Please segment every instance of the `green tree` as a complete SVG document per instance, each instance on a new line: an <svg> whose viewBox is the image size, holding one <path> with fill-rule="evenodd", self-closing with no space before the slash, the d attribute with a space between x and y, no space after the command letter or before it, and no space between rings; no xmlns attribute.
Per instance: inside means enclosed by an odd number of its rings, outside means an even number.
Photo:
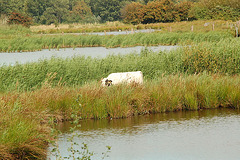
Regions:
<svg viewBox="0 0 240 160"><path fill-rule="evenodd" d="M23 13L23 11L24 5L26 0L0 0L1 12L1 13L5 14L9 14L8 15L12 13L12 12Z"/></svg>
<svg viewBox="0 0 240 160"><path fill-rule="evenodd" d="M240 4L239 0L200 0L200 2L196 3L192 9L191 10L191 15L195 16L198 19L215 19L232 20L234 21L239 20L240 14Z"/></svg>
<svg viewBox="0 0 240 160"><path fill-rule="evenodd" d="M124 22L127 23L138 24L142 22L143 20L144 13L143 12L144 5L138 2L134 2L130 3L124 6L121 10L121 14Z"/></svg>
<svg viewBox="0 0 240 160"><path fill-rule="evenodd" d="M49 4L41 17L41 21L43 24L60 23L65 20L67 15L68 15L69 9L69 5L68 0L51 0L49 3Z"/></svg>
<svg viewBox="0 0 240 160"><path fill-rule="evenodd" d="M2 15L3 14L7 14L8 13L7 10L8 2L9 4L8 0L0 0L0 14Z"/></svg>
<svg viewBox="0 0 240 160"><path fill-rule="evenodd" d="M178 21L183 21L188 19L189 18L193 18L189 16L189 13L192 7L193 7L193 3L189 1L182 1L184 2L177 3L175 6L176 13L175 16L175 20Z"/></svg>
<svg viewBox="0 0 240 160"><path fill-rule="evenodd" d="M89 2L93 13L96 16L100 16L103 22L108 21L112 21L119 20L120 18L120 9L123 7L124 3L122 3L126 0L92 0Z"/></svg>
<svg viewBox="0 0 240 160"><path fill-rule="evenodd" d="M164 22L170 22L174 21L174 3L170 0L163 0L159 1L156 1L148 2L144 9L144 14L143 23L147 23Z"/></svg>
<svg viewBox="0 0 240 160"><path fill-rule="evenodd" d="M31 16L33 18L34 22L39 23L41 18L41 17L46 10L47 7L48 9L48 1L50 0L28 0L26 6L27 4L26 11L30 17Z"/></svg>
<svg viewBox="0 0 240 160"><path fill-rule="evenodd" d="M73 6L72 11L69 12L69 17L71 17L67 20L70 22L76 22L83 21L87 18L91 17L92 15L91 8L82 0L75 2L75 4Z"/></svg>

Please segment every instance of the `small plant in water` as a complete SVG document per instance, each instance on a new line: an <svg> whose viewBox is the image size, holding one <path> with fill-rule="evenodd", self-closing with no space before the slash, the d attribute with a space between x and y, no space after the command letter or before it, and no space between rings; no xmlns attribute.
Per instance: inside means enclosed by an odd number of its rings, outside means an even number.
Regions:
<svg viewBox="0 0 240 160"><path fill-rule="evenodd" d="M70 136L67 141L72 144L71 145L67 150L67 151L70 152L70 155L65 157L62 157L60 152L58 143L57 140L54 144L53 143L54 147L51 152L55 156L57 160L67 159L80 160L91 160L91 159L94 154L94 152L89 151L88 145L87 144L83 142L82 145L82 146L74 141L75 136L76 137L80 137L81 135L77 133L76 129L80 127L80 125L78 125L79 121L78 119L79 119L76 115L72 114L72 118L76 119L71 122L76 125L70 129L71 134L71 138ZM100 159L106 159L104 158L108 157L108 153L110 152L111 148L111 146L105 146L107 147L107 151L102 153L103 157Z"/></svg>

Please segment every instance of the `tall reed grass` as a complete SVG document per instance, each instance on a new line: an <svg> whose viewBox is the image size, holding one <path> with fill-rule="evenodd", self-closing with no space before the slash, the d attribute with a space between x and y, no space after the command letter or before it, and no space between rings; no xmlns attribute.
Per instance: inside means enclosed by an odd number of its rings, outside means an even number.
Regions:
<svg viewBox="0 0 240 160"><path fill-rule="evenodd" d="M49 36L34 35L26 37L24 36L20 36L10 39L0 39L0 52L15 52L34 51L44 49L60 48L73 47L93 47L97 46L114 47L127 47L139 45L143 46L158 45L167 45L186 44L190 44L193 42L197 43L206 41L209 42L217 42L223 39L230 38L234 38L231 34L227 32L216 32L198 33L194 32L184 33L178 33L174 32L170 33L152 32L154 33L139 33L124 35L114 35L116 36L110 35L105 36L93 35L57 35L53 36L47 35Z"/></svg>
<svg viewBox="0 0 240 160"><path fill-rule="evenodd" d="M101 87L100 83L94 82L88 83L81 87L67 87L60 84L53 88L50 81L46 81L40 89L33 91L18 92L18 91L6 93L0 95L0 135L0 159L44 159L46 152L45 148L49 141L54 136L50 134L50 128L45 127L57 122L64 120L69 120L74 118L81 119L92 118L96 119L107 118L121 118L145 114L183 110L197 110L201 109L225 107L232 108L240 108L240 79L239 75L233 76L225 76L218 74L214 74L210 75L205 73L189 75L183 74L163 76L152 80L145 80L144 85L122 85L107 87Z"/></svg>
<svg viewBox="0 0 240 160"><path fill-rule="evenodd" d="M26 103L26 96L24 99L24 94L20 95L21 94L15 92L6 94L0 96L1 97L0 102L0 143L0 159L44 159L46 156L46 148L48 143L47 140L50 139L49 130L46 125L41 125L38 118L39 116L35 111L30 110L29 106L22 105L24 100Z"/></svg>
<svg viewBox="0 0 240 160"><path fill-rule="evenodd" d="M128 35L126 39L126 44L131 43L130 39L146 43L157 43L167 41L170 36L173 42L182 40L180 38L176 40L177 36L190 40L198 42L169 52L153 52L150 50L142 50L140 54L133 53L126 55L109 55L108 57L101 59L87 57L77 57L64 59L58 58L53 58L49 60L40 60L39 62L23 64L16 64L12 66L0 66L0 73L0 159L46 159L46 149L48 142L54 137L50 133L50 126L56 122L76 118L81 119L92 118L96 119L107 118L122 118L137 115L170 111L185 110L196 110L210 108L228 107L233 108L239 108L240 102L240 91L239 62L240 44L238 38L233 39L226 34L224 39L211 33L204 34L191 33L184 38L184 34L173 33L168 35L158 33L148 34L149 35L141 34ZM144 85L122 85L107 87L101 87L99 82L101 78L113 72L137 71L135 70L142 70L144 77ZM111 46L122 42L123 37L111 36L107 37L95 36L90 37L78 36L82 38L81 45L89 44L94 45L103 39L106 44L111 42ZM68 46L71 39L71 44L78 45L77 41L71 38L67 40L62 37L51 37L51 41L45 44L41 39L48 37L39 37L35 43L39 43L40 50L43 43L46 48L49 46L59 46L60 43ZM20 42L24 43L28 46L29 39L19 38Z"/></svg>
<svg viewBox="0 0 240 160"><path fill-rule="evenodd" d="M86 57L77 57L64 59L58 58L53 58L49 60L41 60L37 62L24 64L17 64L13 66L4 66L0 67L0 91L4 92L17 89L20 90L33 90L42 86L46 79L52 76L52 84L56 86L60 83L62 83L67 86L77 86L82 85L90 81L100 81L101 78L105 77L109 74L115 72L122 72L139 70L143 72L145 79L153 79L157 78L163 74L169 75L172 74L184 73L191 74L200 73L205 71L209 73L218 73L232 75L239 74L240 58L239 54L240 52L240 46L239 39L225 39L218 42L205 42L197 44L192 44L191 46L181 47L176 50L168 52L153 52L147 49L142 50L140 54L133 53L126 55L110 55L107 57L102 59Z"/></svg>

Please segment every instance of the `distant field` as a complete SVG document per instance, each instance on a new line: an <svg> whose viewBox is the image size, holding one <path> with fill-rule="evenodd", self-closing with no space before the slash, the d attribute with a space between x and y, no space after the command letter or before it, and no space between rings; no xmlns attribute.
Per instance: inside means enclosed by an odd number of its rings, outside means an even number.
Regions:
<svg viewBox="0 0 240 160"><path fill-rule="evenodd" d="M189 21L170 23L162 23L144 24L140 24L136 25L126 24L119 22L109 22L102 24L61 24L57 26L53 25L47 25L31 26L30 28L32 32L39 33L77 33L94 32L115 31L120 31L118 30L124 31L128 30L128 31L139 29L160 29L164 32L185 32L192 31L203 32L214 31L212 30L219 31L230 31L235 29L236 22L229 21L213 20L215 21L206 20L202 21L198 20L199 21Z"/></svg>

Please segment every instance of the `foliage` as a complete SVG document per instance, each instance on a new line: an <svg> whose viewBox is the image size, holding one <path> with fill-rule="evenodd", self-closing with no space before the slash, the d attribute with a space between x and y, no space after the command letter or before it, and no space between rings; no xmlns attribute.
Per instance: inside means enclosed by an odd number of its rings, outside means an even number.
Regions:
<svg viewBox="0 0 240 160"><path fill-rule="evenodd" d="M156 1L148 2L144 10L144 14L143 23L147 23L164 22L170 22L174 21L174 15L173 11L174 9L174 5L172 1L170 0L162 0L160 1Z"/></svg>
<svg viewBox="0 0 240 160"><path fill-rule="evenodd" d="M25 10L23 11L27 12L25 13L32 17L35 23L37 23L41 22L41 18L46 10L49 6L50 2L49 0L25 0Z"/></svg>
<svg viewBox="0 0 240 160"><path fill-rule="evenodd" d="M69 12L69 15L70 19L69 17L68 22L77 22L84 21L87 17L91 17L92 16L92 12L90 7L82 0L81 1L77 1L74 6L73 5L72 11Z"/></svg>
<svg viewBox="0 0 240 160"><path fill-rule="evenodd" d="M124 22L129 23L137 24L142 23L146 24L147 23L167 22L180 21L186 20L190 18L189 13L193 5L193 3L188 1L184 1L179 3L174 3L170 0L162 0L160 1L151 1L144 5L140 3L133 2L129 4L126 5L122 10L122 15Z"/></svg>
<svg viewBox="0 0 240 160"><path fill-rule="evenodd" d="M20 24L26 27L30 27L30 26L32 23L32 18L28 17L29 16L24 16L19 13L17 13L13 12L9 17L8 22L8 24Z"/></svg>
<svg viewBox="0 0 240 160"><path fill-rule="evenodd" d="M190 10L193 6L193 3L188 1L183 1L179 3L178 2L175 6L175 9L177 13L175 16L175 21L185 21L189 19L190 21L191 17L189 14Z"/></svg>
<svg viewBox="0 0 240 160"><path fill-rule="evenodd" d="M53 23L57 24L62 22L65 18L66 19L65 15L67 15L68 11L68 0L50 0L50 1L47 8L46 9L43 13L42 17L41 15L41 20L43 24L49 24Z"/></svg>
<svg viewBox="0 0 240 160"><path fill-rule="evenodd" d="M143 5L141 3L137 2L132 2L134 3L130 3L126 5L125 6L121 11L121 14L123 18L123 21L126 23L138 24L142 22L143 20L144 13L143 12Z"/></svg>
<svg viewBox="0 0 240 160"><path fill-rule="evenodd" d="M120 18L120 10L122 6L122 2L125 0L92 0L91 3L93 5L92 7L92 11L95 16L100 16L103 22L108 21L112 21L121 19Z"/></svg>
<svg viewBox="0 0 240 160"><path fill-rule="evenodd" d="M235 21L239 20L240 14L239 9L240 11L240 3L236 0L227 0L229 1L223 0L212 0L208 1L206 0L202 0L198 3L196 3L196 4L192 9L191 13L198 19L213 19L226 20L230 20Z"/></svg>
<svg viewBox="0 0 240 160"><path fill-rule="evenodd" d="M201 19L218 19L231 20L235 21L239 19L239 10L240 8L238 0L188 0L186 1L180 0L142 0L74 0L19 0L0 0L0 14L9 15L13 12L20 13L28 16L32 18L34 23L48 24L55 23L72 23L79 22L83 23L88 22L89 23L99 22L99 18L101 22L122 20L126 23L131 23L135 24L144 23L169 22L186 20Z"/></svg>

